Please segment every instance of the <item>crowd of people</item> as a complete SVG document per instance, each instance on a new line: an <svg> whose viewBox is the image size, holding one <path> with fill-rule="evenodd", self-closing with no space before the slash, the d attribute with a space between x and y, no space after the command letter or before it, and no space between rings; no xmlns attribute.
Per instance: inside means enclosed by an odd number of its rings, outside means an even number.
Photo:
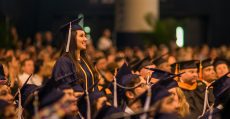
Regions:
<svg viewBox="0 0 230 119"><path fill-rule="evenodd" d="M69 119L79 119L126 118L138 118L145 119L149 118L160 119L223 119L228 117L228 113L230 94L230 80L229 76L230 47L224 45L217 48L204 45L193 47L188 46L180 48L173 42L159 45L149 44L143 47L127 47L118 50L113 44L110 31L107 28L96 45L92 40L87 40L87 36L81 26L73 23L63 27L66 38L61 48L56 46L54 42L51 32L45 32L44 36L40 32L36 33L34 39L24 43L17 41L17 36L11 38L15 40L15 46L11 49L0 48L0 117L7 119L23 118L48 119L56 119L60 118Z"/></svg>

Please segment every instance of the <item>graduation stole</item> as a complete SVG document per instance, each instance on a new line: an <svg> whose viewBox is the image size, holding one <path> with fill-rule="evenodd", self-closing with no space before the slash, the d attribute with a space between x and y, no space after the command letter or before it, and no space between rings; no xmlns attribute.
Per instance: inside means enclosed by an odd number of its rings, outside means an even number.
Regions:
<svg viewBox="0 0 230 119"><path fill-rule="evenodd" d="M187 84L188 83L178 82L179 87L187 90L195 90L197 87L197 82L191 85Z"/></svg>
<svg viewBox="0 0 230 119"><path fill-rule="evenodd" d="M88 90L88 79L87 75L85 71L82 67L83 66L79 65L84 74L86 82L86 90ZM84 63L88 69L92 77L93 83L94 86L94 76L92 72L92 71L88 65L84 60L85 59L81 58ZM93 90L94 92L94 87Z"/></svg>

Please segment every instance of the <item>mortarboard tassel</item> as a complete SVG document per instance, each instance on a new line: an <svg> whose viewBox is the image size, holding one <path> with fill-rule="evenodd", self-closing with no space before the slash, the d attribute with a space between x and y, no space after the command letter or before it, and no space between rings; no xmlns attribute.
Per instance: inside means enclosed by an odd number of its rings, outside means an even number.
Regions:
<svg viewBox="0 0 230 119"><path fill-rule="evenodd" d="M180 64L176 63L175 70L175 74L178 74L179 72L179 65ZM179 77L175 77L175 80L178 81L179 81Z"/></svg>
<svg viewBox="0 0 230 119"><path fill-rule="evenodd" d="M152 73L148 72L147 81L146 79L146 84L149 84L150 82L151 74Z"/></svg>
<svg viewBox="0 0 230 119"><path fill-rule="evenodd" d="M66 52L69 52L70 41L71 37L71 34L72 26L70 21L68 34L68 39L66 47Z"/></svg>
<svg viewBox="0 0 230 119"><path fill-rule="evenodd" d="M87 88L85 91L86 92L86 96L87 106L87 119L91 119L91 108L90 105L91 107L90 102L88 90Z"/></svg>
<svg viewBox="0 0 230 119"><path fill-rule="evenodd" d="M148 88L147 96L144 107L144 111L150 110L149 109L151 100L152 90L151 92L151 87ZM147 117L147 113L145 113L141 115L140 118L141 119L146 119Z"/></svg>
<svg viewBox="0 0 230 119"><path fill-rule="evenodd" d="M208 86L207 86L205 91L205 95L203 109L202 114L197 118L199 118L203 116L204 116L204 115L206 111L208 100Z"/></svg>
<svg viewBox="0 0 230 119"><path fill-rule="evenodd" d="M21 99L21 92L19 88L18 89L18 98L19 96L18 105L18 119L21 119L22 114L22 110Z"/></svg>
<svg viewBox="0 0 230 119"><path fill-rule="evenodd" d="M113 106L117 108L118 107L117 100L117 83L115 75L114 78L114 93L113 102Z"/></svg>
<svg viewBox="0 0 230 119"><path fill-rule="evenodd" d="M202 61L200 59L199 68L199 79L202 80L203 78L202 74L202 70L203 66L202 65Z"/></svg>
<svg viewBox="0 0 230 119"><path fill-rule="evenodd" d="M114 92L113 101L113 106L117 108L118 107L117 94L117 82L116 77L117 73L117 69L116 67L114 74L114 79L113 86L114 84L113 88Z"/></svg>
<svg viewBox="0 0 230 119"><path fill-rule="evenodd" d="M34 92L35 100L33 101L34 111L35 115L35 119L40 119L40 117L38 113L39 113L38 108L39 103L38 99L39 101L38 96L38 91L36 91Z"/></svg>

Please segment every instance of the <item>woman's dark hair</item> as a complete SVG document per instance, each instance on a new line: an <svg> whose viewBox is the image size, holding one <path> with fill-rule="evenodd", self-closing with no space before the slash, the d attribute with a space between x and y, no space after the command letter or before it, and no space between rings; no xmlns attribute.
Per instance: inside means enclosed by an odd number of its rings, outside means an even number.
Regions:
<svg viewBox="0 0 230 119"><path fill-rule="evenodd" d="M77 35L77 31L76 30L72 30L74 31L71 31L71 36L69 48L69 52L67 53L65 52L66 48L66 46L68 39L68 35L66 35L66 39L64 44L65 44L63 48L62 47L61 55L66 55L75 63L76 67L77 76L81 79L83 79L82 75L80 74L84 73L80 70L78 69L82 69L80 67L79 61L77 60L75 59L77 59L75 55L76 53L77 46L76 41L75 39ZM89 60L87 54L85 50L81 51L80 52L81 59L82 57L83 59L89 66L94 76L94 79L97 80L98 78L97 72L96 71L94 67L90 61Z"/></svg>

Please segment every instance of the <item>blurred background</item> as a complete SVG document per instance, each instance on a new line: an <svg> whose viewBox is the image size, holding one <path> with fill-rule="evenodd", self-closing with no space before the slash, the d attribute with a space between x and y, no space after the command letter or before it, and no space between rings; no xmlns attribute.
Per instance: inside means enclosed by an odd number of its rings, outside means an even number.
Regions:
<svg viewBox="0 0 230 119"><path fill-rule="evenodd" d="M110 30L113 43L119 48L129 45L129 46L144 45L151 43L159 44L163 43L168 45L171 41L176 42L178 46L195 46L203 44L206 44L213 47L218 47L224 44L230 44L230 39L229 31L230 25L230 16L227 11L230 11L229 0L0 0L0 47L4 48L11 47L14 42L21 41L22 44L33 42L37 33L46 34L49 30L52 34L52 38L56 47L61 43L59 39L55 37L59 34L58 29L61 25L80 16L84 16L84 26L90 38L95 44L102 35L103 32L106 28Z"/></svg>

